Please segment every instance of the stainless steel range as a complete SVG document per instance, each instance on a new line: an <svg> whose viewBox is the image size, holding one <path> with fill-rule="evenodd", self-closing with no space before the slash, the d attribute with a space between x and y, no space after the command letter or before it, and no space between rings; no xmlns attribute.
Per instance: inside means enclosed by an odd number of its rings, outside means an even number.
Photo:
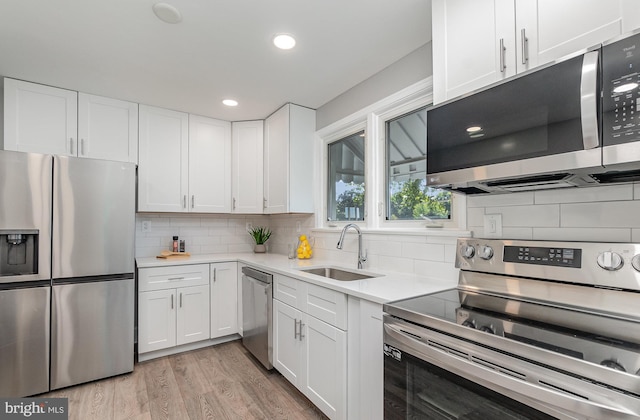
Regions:
<svg viewBox="0 0 640 420"><path fill-rule="evenodd" d="M458 239L455 266L461 269L458 288L384 305L385 396L385 418L471 419L476 418L521 419L525 418L612 419L640 418L640 244Z"/></svg>

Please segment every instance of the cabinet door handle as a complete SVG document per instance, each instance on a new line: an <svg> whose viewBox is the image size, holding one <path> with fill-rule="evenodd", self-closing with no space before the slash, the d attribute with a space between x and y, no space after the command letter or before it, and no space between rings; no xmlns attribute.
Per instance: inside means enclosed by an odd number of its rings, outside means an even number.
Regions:
<svg viewBox="0 0 640 420"><path fill-rule="evenodd" d="M172 293L171 298L171 309L174 309L174 296Z"/></svg>
<svg viewBox="0 0 640 420"><path fill-rule="evenodd" d="M266 209L267 207L267 199L265 198L263 198L263 209Z"/></svg>
<svg viewBox="0 0 640 420"><path fill-rule="evenodd" d="M80 141L80 154L83 156L85 156L85 141L86 140L82 139Z"/></svg>
<svg viewBox="0 0 640 420"><path fill-rule="evenodd" d="M70 146L69 153L70 155L74 155L74 143L73 138L70 138Z"/></svg>
<svg viewBox="0 0 640 420"><path fill-rule="evenodd" d="M185 194L183 197L183 208L186 209L187 207L187 197Z"/></svg>
<svg viewBox="0 0 640 420"><path fill-rule="evenodd" d="M236 200L235 196L232 200L232 209L235 210L236 208Z"/></svg>
<svg viewBox="0 0 640 420"><path fill-rule="evenodd" d="M191 200L191 208L193 209L195 206L195 195L192 195Z"/></svg>
<svg viewBox="0 0 640 420"><path fill-rule="evenodd" d="M217 279L216 277L217 271L216 273L216 269L214 266L213 273L213 279L214 283L215 283Z"/></svg>
<svg viewBox="0 0 640 420"><path fill-rule="evenodd" d="M506 69L505 56L506 48L504 42L504 38L499 39L499 48L500 68L500 73L504 73Z"/></svg>
<svg viewBox="0 0 640 420"><path fill-rule="evenodd" d="M294 319L294 340L297 339L298 335L297 327L298 323L298 320L296 319Z"/></svg>
<svg viewBox="0 0 640 420"><path fill-rule="evenodd" d="M528 55L528 39L526 36L526 31L524 27L521 31L521 38L522 58L522 64L525 65L527 64L529 58Z"/></svg>
<svg viewBox="0 0 640 420"><path fill-rule="evenodd" d="M181 292L180 294L179 307L182 308L183 293Z"/></svg>
<svg viewBox="0 0 640 420"><path fill-rule="evenodd" d="M305 337L302 332L303 331L303 327L304 325L300 319L299 337L300 342Z"/></svg>

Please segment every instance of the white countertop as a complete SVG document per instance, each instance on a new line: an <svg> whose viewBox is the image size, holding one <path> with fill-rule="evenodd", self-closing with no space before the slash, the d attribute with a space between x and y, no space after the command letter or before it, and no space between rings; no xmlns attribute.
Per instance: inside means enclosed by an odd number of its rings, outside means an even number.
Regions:
<svg viewBox="0 0 640 420"><path fill-rule="evenodd" d="M342 268L353 271L355 267L349 266L333 261L314 258L308 260L288 259L285 255L273 254L235 253L237 254L204 254L176 259L159 259L154 257L136 258L138 268L143 268L236 261L270 273L289 276L360 298L382 304L392 301L425 294L432 293L456 287L457 281L438 278L401 273L389 272L382 270L360 270L366 274L381 275L378 277L361 280L341 281L303 272L299 269L321 266L328 266Z"/></svg>

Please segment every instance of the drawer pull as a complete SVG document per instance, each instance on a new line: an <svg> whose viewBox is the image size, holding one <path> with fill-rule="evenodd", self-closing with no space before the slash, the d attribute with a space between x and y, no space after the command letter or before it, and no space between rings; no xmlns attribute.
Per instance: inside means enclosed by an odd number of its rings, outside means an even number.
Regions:
<svg viewBox="0 0 640 420"><path fill-rule="evenodd" d="M170 278L167 280L172 281L177 281L184 280L184 277L173 277L175 278Z"/></svg>

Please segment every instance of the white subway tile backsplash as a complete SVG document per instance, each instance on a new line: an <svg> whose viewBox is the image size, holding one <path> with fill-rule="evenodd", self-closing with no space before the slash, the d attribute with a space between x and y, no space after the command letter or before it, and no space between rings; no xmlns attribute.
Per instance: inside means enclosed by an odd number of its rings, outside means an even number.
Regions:
<svg viewBox="0 0 640 420"><path fill-rule="evenodd" d="M638 243L636 242L640 242L640 229L632 229L631 232L631 242Z"/></svg>
<svg viewBox="0 0 640 420"><path fill-rule="evenodd" d="M520 193L514 193L491 195L483 195L481 196L475 195L467 197L467 208L503 206L522 205L527 205L534 204L534 192L522 192Z"/></svg>
<svg viewBox="0 0 640 420"><path fill-rule="evenodd" d="M524 227L518 228L520 227L503 227L503 238L510 239L514 239L531 240L533 235L532 228Z"/></svg>
<svg viewBox="0 0 640 420"><path fill-rule="evenodd" d="M440 244L422 244L402 243L402 257L409 258L416 260L423 260L444 262L444 245Z"/></svg>
<svg viewBox="0 0 640 420"><path fill-rule="evenodd" d="M444 247L445 253L444 258L444 262L450 263L454 263L455 261L456 252L457 248L455 244L453 245L445 245L445 249Z"/></svg>
<svg viewBox="0 0 640 420"><path fill-rule="evenodd" d="M587 228L608 227L635 228L640 227L640 201L634 200L635 201L613 202L602 202L571 204L561 204L562 227L578 227Z"/></svg>
<svg viewBox="0 0 640 420"><path fill-rule="evenodd" d="M200 218L198 217L180 216L176 216L171 218L170 226L175 227L200 227Z"/></svg>
<svg viewBox="0 0 640 420"><path fill-rule="evenodd" d="M485 210L486 214L502 214L503 229L509 227L549 227L560 226L560 206L555 205L537 205L494 207L487 207Z"/></svg>
<svg viewBox="0 0 640 420"><path fill-rule="evenodd" d="M483 226L484 222L485 207L481 207L477 208L467 208L467 224L469 227L474 226Z"/></svg>
<svg viewBox="0 0 640 420"><path fill-rule="evenodd" d="M398 257L402 256L402 251L401 249L402 245L402 241L394 241L390 240L386 241L376 240L368 240L365 247L370 255L378 255L393 256Z"/></svg>
<svg viewBox="0 0 640 420"><path fill-rule="evenodd" d="M459 270L455 268L453 263L446 262L418 261L415 262L414 272L415 274L429 277L453 280L457 280L458 278Z"/></svg>
<svg viewBox="0 0 640 420"><path fill-rule="evenodd" d="M633 187L630 183L625 185L615 185L599 187L581 188L569 188L552 190L538 191L534 193L535 205L557 203L579 203L605 201L633 200Z"/></svg>
<svg viewBox="0 0 640 420"><path fill-rule="evenodd" d="M533 239L538 240L551 240L574 241L616 242L629 242L631 234L630 229L594 228L533 228Z"/></svg>
<svg viewBox="0 0 640 420"><path fill-rule="evenodd" d="M373 271L376 269L405 273L414 273L414 266L415 260L408 258L392 257L379 255L368 259L366 266L367 268ZM357 263L357 258L353 261Z"/></svg>

